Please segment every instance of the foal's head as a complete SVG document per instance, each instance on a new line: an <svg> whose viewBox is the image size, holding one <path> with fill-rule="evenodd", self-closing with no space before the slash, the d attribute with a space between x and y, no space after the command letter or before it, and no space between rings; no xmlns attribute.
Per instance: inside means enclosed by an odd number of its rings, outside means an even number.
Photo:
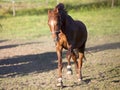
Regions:
<svg viewBox="0 0 120 90"><path fill-rule="evenodd" d="M50 30L52 34L53 40L54 38L55 43L58 42L59 38L58 35L60 32L61 27L60 16L58 8L53 9L55 10L48 10L48 23Z"/></svg>

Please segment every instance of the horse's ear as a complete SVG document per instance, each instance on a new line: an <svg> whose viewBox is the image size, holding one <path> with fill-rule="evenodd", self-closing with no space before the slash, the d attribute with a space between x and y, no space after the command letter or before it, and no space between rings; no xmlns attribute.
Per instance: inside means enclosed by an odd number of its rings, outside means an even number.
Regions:
<svg viewBox="0 0 120 90"><path fill-rule="evenodd" d="M51 10L48 10L48 16L51 12Z"/></svg>
<svg viewBox="0 0 120 90"><path fill-rule="evenodd" d="M59 12L58 8L55 8L54 12L55 10L55 13L57 13Z"/></svg>

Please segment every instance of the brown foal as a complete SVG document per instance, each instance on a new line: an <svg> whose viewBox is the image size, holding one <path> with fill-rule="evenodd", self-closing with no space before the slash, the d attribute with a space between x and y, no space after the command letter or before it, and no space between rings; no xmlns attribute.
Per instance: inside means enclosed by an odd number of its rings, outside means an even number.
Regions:
<svg viewBox="0 0 120 90"><path fill-rule="evenodd" d="M87 32L86 27L81 21L77 21L73 20L71 16L68 15L65 9L63 4L61 3L59 4L52 10L48 10L48 24L51 32L55 43L56 49L58 60L58 82L57 86L63 86L62 77L62 52L63 48L67 50L68 50L67 53L68 66L67 67L68 72L66 73L71 74L72 72L72 71L70 63L70 59L72 58L75 64L77 75L78 73L78 79L80 83L82 79L82 74L81 70L82 66L82 60L84 57L85 46L87 39Z"/></svg>

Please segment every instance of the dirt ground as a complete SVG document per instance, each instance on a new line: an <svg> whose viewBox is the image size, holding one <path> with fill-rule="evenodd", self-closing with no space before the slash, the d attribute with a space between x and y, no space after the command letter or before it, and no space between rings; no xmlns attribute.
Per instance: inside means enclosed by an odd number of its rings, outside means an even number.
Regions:
<svg viewBox="0 0 120 90"><path fill-rule="evenodd" d="M55 46L53 41L51 37L47 36L38 39L32 40L15 40L17 39L11 40L0 40L0 90L57 90L62 89L57 87L56 88L57 72L57 58L55 50ZM63 54L63 67L64 65L63 72L63 79L64 85L63 90L120 90L120 34L112 36L96 37L89 37L88 41L87 42L86 50L90 52L90 53L85 52L87 53L86 54L87 61L84 61L83 68L82 67L83 76L83 80L87 83L80 85L76 85L77 79L73 61L71 60L73 72L73 75L67 75L66 72L67 61L65 57L65 55L66 51L64 49Z"/></svg>

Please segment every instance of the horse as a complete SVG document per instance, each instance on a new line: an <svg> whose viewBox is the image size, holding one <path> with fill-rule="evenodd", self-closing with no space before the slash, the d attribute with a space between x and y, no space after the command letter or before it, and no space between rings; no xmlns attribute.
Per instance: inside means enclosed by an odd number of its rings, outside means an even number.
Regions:
<svg viewBox="0 0 120 90"><path fill-rule="evenodd" d="M70 60L72 58L75 64L76 72L78 76L78 82L82 82L82 65L83 61L81 60L85 57L84 53L85 51L85 47L87 39L87 29L85 25L82 21L76 20L75 20L69 15L68 15L67 11L66 11L63 3L60 3L51 10L48 10L48 25L50 29L51 34L55 44L56 50L58 61L58 75L57 86L61 87L62 85L63 87L62 72L62 67L63 69L62 62L62 53L63 49L66 49L67 51L67 61L68 59L67 72L68 74L72 74L72 72Z"/></svg>

